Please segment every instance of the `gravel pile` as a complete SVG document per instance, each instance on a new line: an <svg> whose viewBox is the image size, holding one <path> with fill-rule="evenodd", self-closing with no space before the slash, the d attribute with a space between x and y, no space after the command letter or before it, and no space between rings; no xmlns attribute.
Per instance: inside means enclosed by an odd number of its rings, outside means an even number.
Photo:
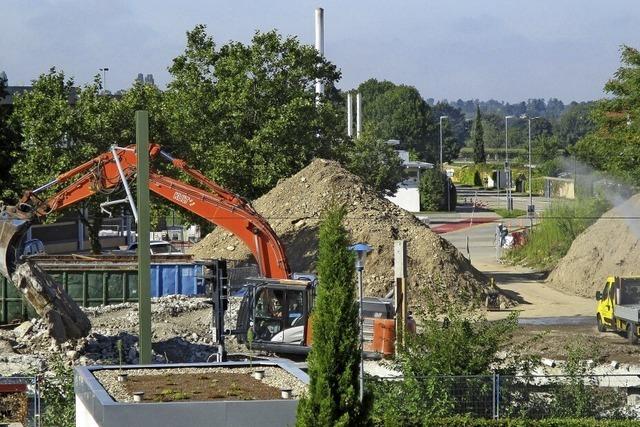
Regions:
<svg viewBox="0 0 640 427"><path fill-rule="evenodd" d="M246 367L232 368L186 368L164 369L127 369L126 372L129 378L137 376L148 375L165 375L169 374L173 376L184 374L225 373L234 373L242 375L249 375L258 369L257 367L251 368ZM270 386L277 388L288 388L292 389L292 394L294 398L298 398L307 391L307 386L297 378L279 367L267 366L260 366L259 370L264 370L264 377L261 381ZM94 375L113 399L119 402L133 402L133 397L117 379L118 374L118 370L104 370L100 371L94 371Z"/></svg>
<svg viewBox="0 0 640 427"><path fill-rule="evenodd" d="M567 254L559 263L549 276L547 282L555 288L566 293L590 298L594 297L596 291L602 290L608 276L640 276L640 270L637 263L640 258L640 222L635 218L640 210L640 195L636 195L628 200L605 213L601 218L576 238Z"/></svg>
<svg viewBox="0 0 640 427"><path fill-rule="evenodd" d="M283 241L292 270L296 272L311 272L315 271L318 243L318 228L322 212L333 203L343 204L347 210L345 225L353 242L364 241L374 248L367 258L365 273L365 293L371 296L384 296L392 289L394 281L393 272L394 240L403 239L408 240L410 303L415 308L426 308L436 288L442 287L452 296L465 302L469 297L482 298L488 290L486 277L472 266L452 245L433 232L413 215L379 196L364 184L361 179L345 170L336 162L317 159L297 174L280 182L276 187L253 204L254 208L265 217ZM191 249L194 256L202 258L223 258L253 263L253 256L235 236L219 227Z"/></svg>

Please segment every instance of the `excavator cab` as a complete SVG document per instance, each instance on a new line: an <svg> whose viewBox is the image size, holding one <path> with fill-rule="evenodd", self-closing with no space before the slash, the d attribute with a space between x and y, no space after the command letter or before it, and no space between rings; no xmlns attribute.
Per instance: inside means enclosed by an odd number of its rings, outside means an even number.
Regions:
<svg viewBox="0 0 640 427"><path fill-rule="evenodd" d="M306 277L299 279L276 279L256 278L248 279L249 283L245 285L245 291L238 315L237 332L238 341L250 345L252 349L258 349L278 353L306 354L309 350L308 343L308 322L313 306L315 287L315 280ZM249 343L247 337L247 332L250 328L253 332L253 341Z"/></svg>

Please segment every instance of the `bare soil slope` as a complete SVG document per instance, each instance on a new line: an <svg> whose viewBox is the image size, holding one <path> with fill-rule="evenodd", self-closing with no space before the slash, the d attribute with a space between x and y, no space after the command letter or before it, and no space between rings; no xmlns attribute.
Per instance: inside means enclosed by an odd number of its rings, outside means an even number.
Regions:
<svg viewBox="0 0 640 427"><path fill-rule="evenodd" d="M582 296L592 298L597 290L602 290L608 275L640 275L640 248L639 244L640 228L640 221L632 218L640 211L640 195L636 195L620 205L608 211L596 222L579 236L573 243L567 254L552 272L547 280L550 285L564 292Z"/></svg>
<svg viewBox="0 0 640 427"><path fill-rule="evenodd" d="M373 192L356 176L343 169L337 162L316 159L307 167L295 175L282 181L271 191L252 204L269 222L283 241L292 270L298 272L311 272L315 270L318 242L318 228L322 212L333 203L344 204L347 210L345 224L353 242L366 242L374 248L367 258L365 273L366 295L382 296L391 290L393 285L393 244L396 239L408 240L410 288L409 298L413 306L425 307L428 296L435 285L442 285L454 296L472 295L481 298L487 289L485 276L477 270L449 243L437 235L427 226L410 214ZM218 228L190 250L196 257L217 257L251 262L255 262L249 250L230 233Z"/></svg>

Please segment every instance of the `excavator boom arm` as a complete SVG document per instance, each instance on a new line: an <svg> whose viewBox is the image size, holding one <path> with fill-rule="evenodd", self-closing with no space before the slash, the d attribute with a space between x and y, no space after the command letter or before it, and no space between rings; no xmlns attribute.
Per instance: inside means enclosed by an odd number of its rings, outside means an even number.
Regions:
<svg viewBox="0 0 640 427"><path fill-rule="evenodd" d="M160 156L206 187L208 191L160 174L154 171L150 172L149 187L152 192L181 207L229 231L239 238L252 252L264 277L283 279L289 278L290 272L283 246L275 232L264 218L245 200L208 179L204 174L190 167L182 160L173 158L156 144L150 144L150 155L152 159ZM21 209L4 209L0 218L7 221L19 219L29 221L35 217L42 217L51 212L64 209L95 194L113 192L123 183L112 153L105 153L64 174L39 189L26 193L21 200ZM11 274L15 260L15 246L26 229L23 222L20 226L6 228L7 232L0 231L0 273L6 276ZM129 180L136 172L137 158L134 145L119 149L117 153L125 178ZM45 189L68 181L72 182L45 201L39 198L38 193ZM78 175L82 175L73 181Z"/></svg>

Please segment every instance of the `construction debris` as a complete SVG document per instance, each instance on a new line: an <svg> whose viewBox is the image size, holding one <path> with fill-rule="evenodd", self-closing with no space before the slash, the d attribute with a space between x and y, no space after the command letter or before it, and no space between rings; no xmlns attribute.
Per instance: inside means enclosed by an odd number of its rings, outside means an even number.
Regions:
<svg viewBox="0 0 640 427"><path fill-rule="evenodd" d="M265 217L283 241L292 270L296 272L314 272L318 246L318 228L323 211L333 204L344 205L347 211L345 225L353 242L366 242L374 248L367 258L365 272L365 294L372 296L385 296L393 287L394 279L393 275L394 239L404 239L408 241L410 303L414 309L425 309L430 299L437 298L436 288L443 288L460 302L475 298L483 300L489 288L486 277L472 266L450 243L440 237L413 215L381 197L363 183L361 179L342 168L337 162L318 159L295 175L278 183L274 189L253 203L257 211ZM192 248L192 253L199 258L222 258L244 261L248 263L254 262L250 252L236 237L219 227Z"/></svg>
<svg viewBox="0 0 640 427"><path fill-rule="evenodd" d="M48 335L59 343L63 342L69 339L77 339L86 336L91 329L91 325L86 315L54 279L32 261L28 260L22 264L18 265L12 276L12 281L39 315L45 320L48 326ZM28 331L28 325L24 324L19 328L23 337Z"/></svg>

